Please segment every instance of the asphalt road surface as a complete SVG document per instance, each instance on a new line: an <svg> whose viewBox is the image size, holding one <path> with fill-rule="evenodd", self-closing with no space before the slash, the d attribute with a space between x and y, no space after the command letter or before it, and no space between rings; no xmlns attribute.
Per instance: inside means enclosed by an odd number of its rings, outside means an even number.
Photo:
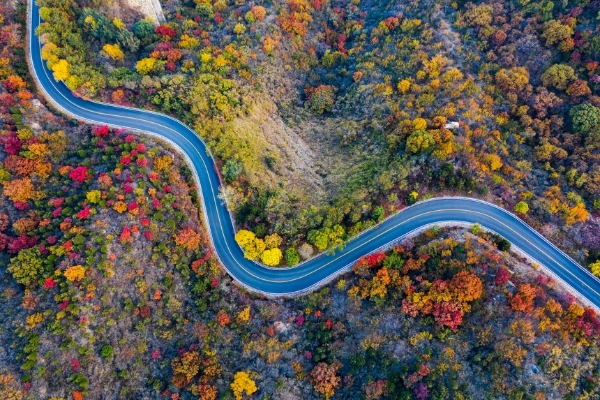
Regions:
<svg viewBox="0 0 600 400"><path fill-rule="evenodd" d="M274 269L263 266L244 258L243 252L234 240L235 231L228 208L218 199L220 181L215 169L214 161L205 144L194 131L175 119L153 112L84 100L73 95L62 82L57 83L41 58L41 45L34 32L40 21L38 7L30 0L30 33L29 38L31 71L39 86L49 100L71 116L87 122L131 129L155 135L169 142L184 154L195 173L201 196L208 230L217 256L230 275L241 284L250 290L273 296L293 295L317 288L341 272L346 271L359 258L382 247L415 230L431 224L458 223L477 223L499 234L540 263L571 288L572 294L579 295L596 308L600 308L600 281L513 214L492 204L468 198L440 198L418 203L389 218L375 228L349 241L344 249L333 254L323 254L293 268Z"/></svg>

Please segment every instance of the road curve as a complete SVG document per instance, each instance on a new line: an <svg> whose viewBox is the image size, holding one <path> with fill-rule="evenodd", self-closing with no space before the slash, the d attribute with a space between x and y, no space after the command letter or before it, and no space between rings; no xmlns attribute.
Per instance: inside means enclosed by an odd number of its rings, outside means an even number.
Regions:
<svg viewBox="0 0 600 400"><path fill-rule="evenodd" d="M41 58L41 44L34 32L40 22L39 9L33 0L29 0L29 35L28 39L31 72L39 87L53 104L72 117L91 123L105 124L149 133L169 142L184 155L195 173L195 177L202 199L207 228L216 254L227 271L238 283L252 291L271 296L288 296L309 291L320 286L348 268L360 257L374 251L423 226L452 222L463 223L477 223L501 235L549 270L577 295L590 305L600 310L600 281L516 216L493 204L474 199L449 197L439 198L419 203L406 209L356 238L348 242L344 250L332 255L322 254L293 268L274 269L266 267L245 259L242 251L234 239L235 230L229 211L217 197L220 185L213 158L203 142L196 133L179 121L165 115L142 110L89 101L75 97L64 84L55 82L51 72Z"/></svg>

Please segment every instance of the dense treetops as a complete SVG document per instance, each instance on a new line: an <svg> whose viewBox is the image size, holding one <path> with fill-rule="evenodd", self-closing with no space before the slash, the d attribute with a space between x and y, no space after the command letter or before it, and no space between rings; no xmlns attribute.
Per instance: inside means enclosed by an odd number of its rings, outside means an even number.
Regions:
<svg viewBox="0 0 600 400"><path fill-rule="evenodd" d="M473 229L472 234L433 229L390 250L362 258L349 274L325 289L299 299L275 303L249 297L227 280L206 251L203 232L186 217L197 214L197 196L180 176L188 173L171 156L142 138L102 127L71 127L48 113L37 116L19 58L19 27L0 5L0 61L1 165L0 251L14 285L3 291L6 312L19 309L17 327L3 325L0 336L21 354L13 372L0 371L0 393L6 398L42 393L80 400L113 390L114 397L216 398L279 395L288 391L303 397L373 398L556 397L596 396L598 317L561 291L558 285L510 255L508 242ZM525 1L446 5L407 4L402 13L354 3L294 2L258 6L199 1L159 28L145 20L124 22L102 12L44 0L44 53L57 75L84 96L97 94L120 104L153 106L182 117L202 134L223 163L222 170L241 229L236 237L248 257L272 265L293 265L317 252L341 246L346 239L404 205L430 195L432 190L483 193L486 188L529 222L548 221L548 232L564 227L589 250L598 242L597 227L588 218L598 196L597 56L598 46L595 3ZM338 117L340 146L360 153L360 179L350 180L345 195L328 205L289 206L285 190L261 190L252 177L259 165L251 156L257 145L232 130L233 121L249 112L251 85L261 85L259 62L266 60L307 78L297 84L298 104L293 113L322 123ZM459 43L447 43L434 16L445 7L444 21L458 34ZM106 72L94 62L84 63L91 53L116 68ZM264 164L277 169L276 148L264 154ZM590 251L590 268L598 274L597 257ZM445 123L459 120L459 128L445 129Z"/></svg>
<svg viewBox="0 0 600 400"><path fill-rule="evenodd" d="M425 191L446 190L499 198L506 206L536 221L551 221L562 226L585 223L595 204L600 205L597 162L598 56L597 24L594 2L587 4L507 1L442 5L403 4L398 10L384 11L363 5L286 1L275 6L196 1L194 5L178 9L173 19L158 27L145 20L125 22L101 9L71 9L54 0L43 0L45 54L56 76L83 94L95 93L113 102L151 107L177 115L197 130L220 160L221 172L230 189L224 193L241 228L251 231L260 239L276 232L283 240L279 252L257 243L247 256L273 265L283 262L288 251L293 265L296 252L307 243L316 251L326 250L380 219L372 217L379 206L386 215L411 202L409 194L425 184ZM256 110L256 101L269 86L263 76L266 66L273 64L298 92L296 103L309 113L295 111L287 99L280 112L318 120L338 118L339 154L360 154L360 174L349 168L344 182L336 183L344 189L311 211L310 199L294 200L300 196L264 177L281 168L278 149L262 147L256 133L240 134L237 122ZM114 68L102 75L99 66L92 66L94 52L101 55L96 64L110 62ZM446 129L447 123L458 121L459 128ZM63 34L53 28L66 27ZM54 24L62 15L66 21ZM122 202L115 209L125 211Z"/></svg>

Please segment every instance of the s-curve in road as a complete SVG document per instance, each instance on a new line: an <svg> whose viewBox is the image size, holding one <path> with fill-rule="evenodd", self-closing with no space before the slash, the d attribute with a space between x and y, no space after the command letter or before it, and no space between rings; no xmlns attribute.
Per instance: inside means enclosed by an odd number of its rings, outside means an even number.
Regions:
<svg viewBox="0 0 600 400"><path fill-rule="evenodd" d="M235 229L228 209L217 197L221 183L215 169L214 161L205 144L196 133L182 123L170 117L157 113L84 100L73 95L63 83L54 81L52 74L41 58L41 45L34 31L40 23L39 9L33 0L29 0L29 27L30 67L40 89L50 101L68 115L90 123L103 124L145 132L167 141L184 155L195 173L195 177L203 202L203 212L215 252L224 267L235 280L250 290L272 296L287 296L309 291L320 286L341 272L345 271L359 258L384 246L413 231L428 225L448 223L477 223L501 235L545 267L556 277L569 286L571 290L596 308L600 308L600 281L513 214L489 203L467 198L440 198L418 203L389 218L375 228L348 242L345 249L332 255L323 254L296 267L277 269L265 267L244 258L242 251L234 239Z"/></svg>

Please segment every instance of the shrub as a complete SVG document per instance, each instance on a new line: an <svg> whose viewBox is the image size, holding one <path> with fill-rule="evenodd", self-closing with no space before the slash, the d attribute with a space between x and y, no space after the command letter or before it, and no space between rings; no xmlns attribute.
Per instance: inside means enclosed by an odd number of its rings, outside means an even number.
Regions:
<svg viewBox="0 0 600 400"><path fill-rule="evenodd" d="M103 345L101 349L101 356L106 359L111 359L114 353L113 347L110 345Z"/></svg>
<svg viewBox="0 0 600 400"><path fill-rule="evenodd" d="M308 98L306 105L309 109L317 114L322 114L330 109L333 105L335 101L335 94L337 89L331 85L321 85L316 88L310 88L306 90Z"/></svg>
<svg viewBox="0 0 600 400"><path fill-rule="evenodd" d="M286 250L285 254L285 258L286 262L289 266L293 266L297 265L300 261L300 255L296 249L292 247L291 247Z"/></svg>
<svg viewBox="0 0 600 400"><path fill-rule="evenodd" d="M238 160L230 159L225 164L222 169L223 174L224 178L227 183L231 183L237 180L241 174L243 169L241 164Z"/></svg>

